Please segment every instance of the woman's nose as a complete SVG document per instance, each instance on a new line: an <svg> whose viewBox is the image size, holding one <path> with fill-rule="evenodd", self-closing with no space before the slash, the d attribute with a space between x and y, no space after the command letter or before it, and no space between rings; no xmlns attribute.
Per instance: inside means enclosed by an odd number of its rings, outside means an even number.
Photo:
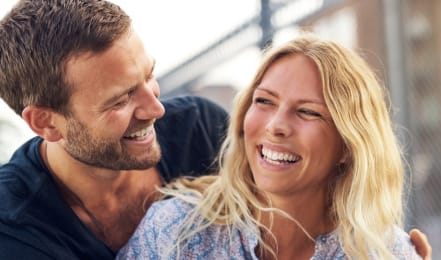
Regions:
<svg viewBox="0 0 441 260"><path fill-rule="evenodd" d="M279 137L286 137L291 135L293 130L292 125L292 123L289 117L285 111L277 111L276 113L272 115L270 119L266 125L266 131L270 133L271 135Z"/></svg>

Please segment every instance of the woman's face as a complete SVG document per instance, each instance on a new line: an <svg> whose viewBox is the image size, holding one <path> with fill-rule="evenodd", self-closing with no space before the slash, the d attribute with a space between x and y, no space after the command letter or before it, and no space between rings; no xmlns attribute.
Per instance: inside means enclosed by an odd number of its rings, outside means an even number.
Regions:
<svg viewBox="0 0 441 260"><path fill-rule="evenodd" d="M343 142L333 122L324 100L319 72L312 60L301 54L296 54L281 58L271 65L263 77L261 82L254 91L252 102L244 118L244 137L246 153L252 172L254 180L258 188L270 195L285 196L304 194L315 195L322 191L326 191L329 179L335 172L338 164L343 161Z"/></svg>

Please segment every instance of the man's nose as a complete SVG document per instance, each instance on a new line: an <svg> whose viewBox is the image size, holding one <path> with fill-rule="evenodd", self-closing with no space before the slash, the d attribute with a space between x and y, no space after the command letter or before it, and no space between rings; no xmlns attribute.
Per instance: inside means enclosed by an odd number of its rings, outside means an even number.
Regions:
<svg viewBox="0 0 441 260"><path fill-rule="evenodd" d="M140 96L138 100L138 104L134 116L138 119L142 120L155 119L159 118L163 116L165 112L164 106L162 104L159 100L159 88L158 84L155 80L151 80L145 83L141 92Z"/></svg>

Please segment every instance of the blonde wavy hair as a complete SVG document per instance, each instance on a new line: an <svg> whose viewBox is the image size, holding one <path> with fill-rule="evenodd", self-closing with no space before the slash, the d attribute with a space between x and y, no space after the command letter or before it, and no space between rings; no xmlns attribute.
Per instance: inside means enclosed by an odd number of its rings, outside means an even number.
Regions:
<svg viewBox="0 0 441 260"><path fill-rule="evenodd" d="M325 101L336 127L344 142L348 158L330 191L330 215L335 224L338 236L345 252L349 257L357 259L366 259L370 257L381 259L389 259L393 258L388 245L393 239L391 238L393 226L402 226L402 193L404 180L402 155L392 126L386 101L386 91L367 64L357 53L332 41L323 40L311 35L303 35L267 52L251 84L240 92L236 97L227 136L221 150L219 159L220 169L218 175L200 177L193 180L181 179L160 190L165 194L175 196L195 205L194 211L185 222L178 237L179 244L173 249L179 251L180 244L199 231L213 224L224 225L250 230L260 237L259 229L270 230L260 223L258 213L264 211L285 214L279 210L272 208L259 197L245 152L243 125L245 115L252 102L253 93L269 67L282 57L299 54L309 57L317 66L321 79ZM277 254L260 238L260 244L274 255ZM205 219L196 223L198 215Z"/></svg>

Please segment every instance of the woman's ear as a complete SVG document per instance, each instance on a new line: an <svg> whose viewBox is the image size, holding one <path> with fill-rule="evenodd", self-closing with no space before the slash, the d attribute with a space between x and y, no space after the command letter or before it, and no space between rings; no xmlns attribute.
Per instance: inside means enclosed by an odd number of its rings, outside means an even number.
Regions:
<svg viewBox="0 0 441 260"><path fill-rule="evenodd" d="M349 152L347 147L345 145L342 150L341 157L339 161L339 164L344 164L348 162L349 158Z"/></svg>
<svg viewBox="0 0 441 260"><path fill-rule="evenodd" d="M28 125L33 131L35 133L39 136L48 141L53 142L57 141L62 138L62 134L58 128L54 123L54 117L57 115L54 111L48 108L35 106L27 106L22 112L22 117Z"/></svg>

